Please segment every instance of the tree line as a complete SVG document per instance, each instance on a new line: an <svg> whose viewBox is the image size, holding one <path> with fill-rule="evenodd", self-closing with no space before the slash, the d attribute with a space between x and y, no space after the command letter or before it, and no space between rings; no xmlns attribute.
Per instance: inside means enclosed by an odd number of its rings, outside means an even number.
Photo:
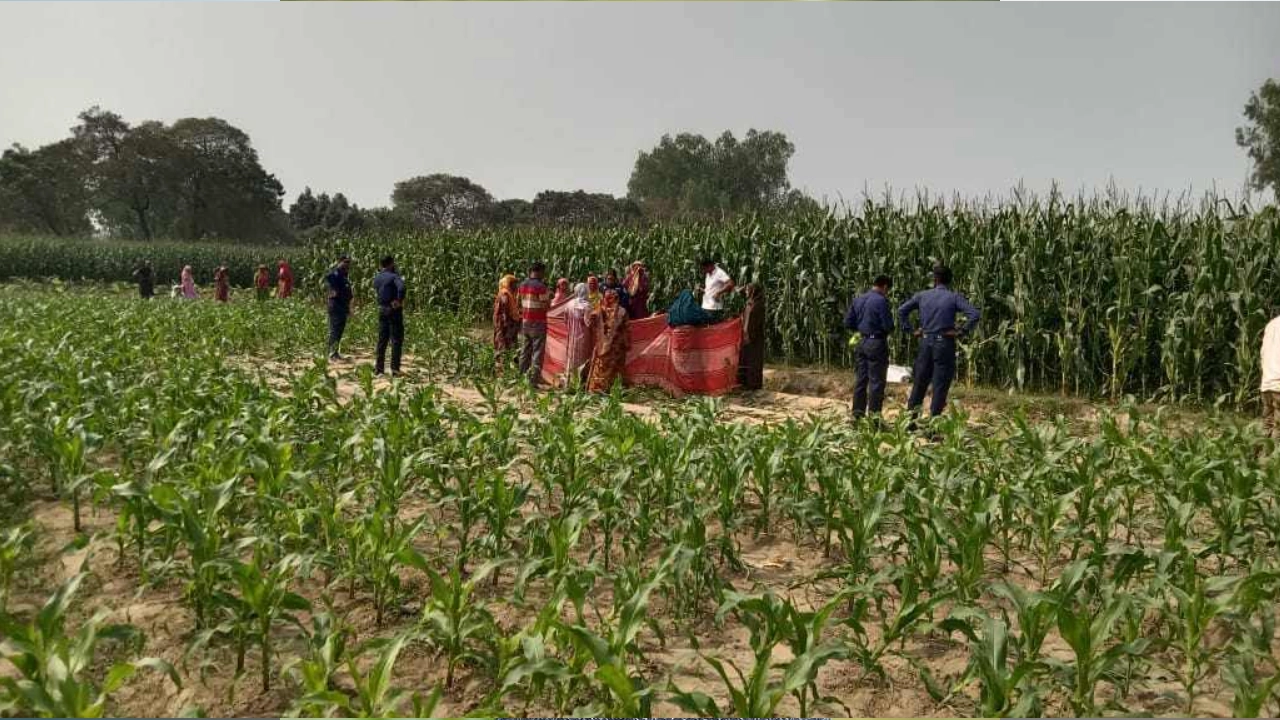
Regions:
<svg viewBox="0 0 1280 720"><path fill-rule="evenodd" d="M531 199L498 199L471 178L437 172L395 182L388 207L360 208L340 192L316 194L307 186L287 210L283 208L284 186L262 166L248 133L217 117L129 123L117 114L94 106L80 114L68 137L33 150L16 143L0 155L0 232L76 237L96 234L128 239L235 240L254 242L287 242L339 233L462 230L494 226L545 225L626 225L673 218L717 218L761 211L822 209L816 201L791 187L787 168L796 148L783 132L750 130L740 140L727 130L713 141L694 132L662 136L655 148L638 153L623 197L577 190L544 190ZM1249 98L1242 112L1247 124L1235 130L1235 140L1252 162L1249 185L1258 192L1270 188L1280 197L1280 83L1269 78Z"/></svg>
<svg viewBox="0 0 1280 720"><path fill-rule="evenodd" d="M304 189L286 210L283 205L285 190L278 178L264 168L247 132L220 118L184 118L168 124L157 121L129 122L116 113L94 106L79 114L68 138L33 149L15 143L0 156L0 231L74 237L96 235L130 239L227 240L279 243L338 233L369 231L460 230L487 226L632 224L678 216L717 216L786 207L818 208L816 202L790 187L787 166L796 149L782 132L749 130L741 140L727 130L713 141L695 133L664 135L653 149L638 153L624 197L578 190L543 190L530 199L499 199L471 178L436 172L395 182L387 207L361 208L342 193Z"/></svg>

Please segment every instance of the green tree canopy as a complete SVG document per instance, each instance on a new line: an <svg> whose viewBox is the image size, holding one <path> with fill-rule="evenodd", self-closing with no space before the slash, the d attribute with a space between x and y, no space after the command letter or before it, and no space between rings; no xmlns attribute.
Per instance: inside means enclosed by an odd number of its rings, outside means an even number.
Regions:
<svg viewBox="0 0 1280 720"><path fill-rule="evenodd" d="M634 201L624 198L618 198L606 193L588 193L582 190L572 192L547 190L539 193L531 204L532 215L539 222L576 225L582 224L618 223L639 219L642 214L639 207Z"/></svg>
<svg viewBox="0 0 1280 720"><path fill-rule="evenodd" d="M683 133L676 136L664 135L653 150L639 154L628 184L629 197L651 213L662 215L676 213L716 211L741 211L775 206L785 200L790 186L786 168L795 149L784 133L751 129L741 142L728 130L713 143L699 134Z"/></svg>
<svg viewBox="0 0 1280 720"><path fill-rule="evenodd" d="M1249 124L1236 129L1236 140L1238 145L1246 150L1252 164L1250 182L1254 189L1261 191L1269 186L1280 200L1280 83L1273 79L1267 79L1260 89L1252 94L1244 109L1244 115Z"/></svg>
<svg viewBox="0 0 1280 720"><path fill-rule="evenodd" d="M484 223L495 200L485 188L465 177L437 173L397 182L392 193L393 209L406 213L417 227L451 229L471 227Z"/></svg>
<svg viewBox="0 0 1280 720"><path fill-rule="evenodd" d="M0 227L16 231L58 235L83 235L92 232L90 220L90 194L82 180L87 171L85 159L74 140L63 140L32 151L16 144L0 156Z"/></svg>

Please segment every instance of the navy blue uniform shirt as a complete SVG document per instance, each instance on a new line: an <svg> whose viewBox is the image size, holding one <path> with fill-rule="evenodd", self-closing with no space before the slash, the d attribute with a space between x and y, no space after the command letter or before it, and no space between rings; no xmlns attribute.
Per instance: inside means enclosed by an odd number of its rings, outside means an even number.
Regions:
<svg viewBox="0 0 1280 720"><path fill-rule="evenodd" d="M913 331L909 315L914 310L919 309L921 330L927 335L940 335L956 329L955 319L958 312L967 318L967 323L962 334L967 335L973 333L981 314L960 294L943 285L938 285L931 289L919 292L901 306L898 311L899 322L904 331L909 333Z"/></svg>
<svg viewBox="0 0 1280 720"><path fill-rule="evenodd" d="M351 284L347 275L341 272L335 266L326 277L326 281L333 295L330 299L329 306L331 310L342 311L348 311L353 296Z"/></svg>
<svg viewBox="0 0 1280 720"><path fill-rule="evenodd" d="M373 285L379 306L388 307L396 300L403 301L407 292L403 279L394 271L383 269L373 278Z"/></svg>
<svg viewBox="0 0 1280 720"><path fill-rule="evenodd" d="M894 330L894 323L887 298L874 290L870 290L854 298L849 307L844 320L845 327L866 336L871 335L886 336Z"/></svg>

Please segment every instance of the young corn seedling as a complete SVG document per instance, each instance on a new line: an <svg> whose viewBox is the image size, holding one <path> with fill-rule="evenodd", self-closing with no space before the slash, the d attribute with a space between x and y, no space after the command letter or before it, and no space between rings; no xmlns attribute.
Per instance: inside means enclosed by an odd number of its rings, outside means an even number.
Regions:
<svg viewBox="0 0 1280 720"><path fill-rule="evenodd" d="M1169 619L1170 640L1182 662L1175 670L1183 689L1185 699L1184 712L1193 717L1198 685L1215 669L1217 660L1223 649L1205 641L1206 636L1215 620L1229 612L1236 604L1235 592L1241 581L1241 577L1203 577L1197 573L1194 556L1184 552L1177 562L1166 588L1169 597L1163 610Z"/></svg>
<svg viewBox="0 0 1280 720"><path fill-rule="evenodd" d="M31 561L31 556L34 550L34 529L28 522L9 528L0 534L0 615L6 611L13 580L17 572L25 565Z"/></svg>
<svg viewBox="0 0 1280 720"><path fill-rule="evenodd" d="M325 712L327 708L342 706L346 701L346 696L336 689L334 677L343 668L348 658L348 649L353 633L352 628L326 611L313 614L311 621L311 630L307 637L307 653L282 669L282 673L293 676L298 687L298 696L293 705L290 714L295 717L315 717Z"/></svg>
<svg viewBox="0 0 1280 720"><path fill-rule="evenodd" d="M294 612L311 610L309 601L288 589L302 560L297 556L287 556L268 566L264 552L256 551L250 562L236 562L232 567L231 574L237 589L237 595L223 598L233 616L237 641L237 674L243 671L245 655L249 642L255 642L260 648L260 673L262 692L269 692L273 652L272 629L277 623L286 622L301 628L301 624Z"/></svg>
<svg viewBox="0 0 1280 720"><path fill-rule="evenodd" d="M104 625L105 611L100 611L74 630L66 627L66 613L86 574L82 572L63 583L28 623L0 611L0 655L17 673L0 675L0 712L21 716L94 718L106 715L108 698L143 667L163 672L180 688L181 682L171 665L157 657L114 663L98 681L90 676L99 668L98 645L101 640L112 640L137 647L142 637L129 625Z"/></svg>
<svg viewBox="0 0 1280 720"><path fill-rule="evenodd" d="M1057 615L1058 632L1073 652L1073 662L1046 660L1068 680L1072 710L1079 716L1095 716L1098 710L1095 697L1097 683L1112 677L1122 660L1129 656L1141 654L1148 644L1145 638L1129 643L1114 642L1115 627L1128 608L1130 601L1129 597L1104 590L1100 592L1080 593L1074 598L1059 605Z"/></svg>
<svg viewBox="0 0 1280 720"><path fill-rule="evenodd" d="M581 625L566 627L579 651L590 655L597 668L592 676L602 687L611 701L603 708L592 708L609 716L650 717L652 708L653 692L643 675L630 669L628 663L629 656L642 657L637 641L638 634L648 622L646 616L649 599L653 592L664 583L675 567L680 550L678 546L667 553L652 572L639 581L637 585L615 609L616 617L613 622L605 621L602 636Z"/></svg>
<svg viewBox="0 0 1280 720"><path fill-rule="evenodd" d="M423 568L430 578L430 593L424 605L419 626L421 634L435 649L447 658L445 687L453 688L456 668L465 663L496 670L496 649L494 645L497 629L492 615L473 595L475 587L497 568L496 564L489 563L480 567L471 577L464 579L457 565L451 566L446 575L442 575L427 567Z"/></svg>

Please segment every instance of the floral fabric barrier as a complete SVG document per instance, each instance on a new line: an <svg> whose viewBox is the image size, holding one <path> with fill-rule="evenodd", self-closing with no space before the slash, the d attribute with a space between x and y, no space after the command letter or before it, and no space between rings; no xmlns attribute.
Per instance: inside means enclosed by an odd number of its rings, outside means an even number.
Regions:
<svg viewBox="0 0 1280 720"><path fill-rule="evenodd" d="M722 395L737 385L737 370L742 331L740 319L734 318L714 325L699 327L667 327L665 314L632 321L628 324L630 343L624 371L624 382L629 385L659 387L677 396L685 394ZM542 379L549 384L562 384L566 363L568 328L564 315L567 304L551 309L548 314L548 332L542 367Z"/></svg>

